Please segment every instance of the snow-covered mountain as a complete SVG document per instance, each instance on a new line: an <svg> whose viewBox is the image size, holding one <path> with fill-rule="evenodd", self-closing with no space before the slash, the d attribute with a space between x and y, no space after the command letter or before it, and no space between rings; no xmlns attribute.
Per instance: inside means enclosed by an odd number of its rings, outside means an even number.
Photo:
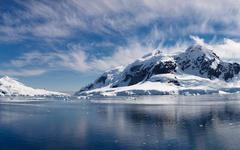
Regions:
<svg viewBox="0 0 240 150"><path fill-rule="evenodd" d="M67 94L56 92L49 91L42 89L36 89L26 86L23 84L14 79L7 76L0 78L0 96L67 96Z"/></svg>
<svg viewBox="0 0 240 150"><path fill-rule="evenodd" d="M150 54L146 55L125 67L121 67L105 72L94 82L83 88L74 95L102 95L106 96L133 95L152 95L175 94L196 94L219 93L234 93L240 91L240 82L239 78L240 66L238 63L232 63L221 60L212 50L200 45L193 45L182 53L174 55L166 55L157 50Z"/></svg>

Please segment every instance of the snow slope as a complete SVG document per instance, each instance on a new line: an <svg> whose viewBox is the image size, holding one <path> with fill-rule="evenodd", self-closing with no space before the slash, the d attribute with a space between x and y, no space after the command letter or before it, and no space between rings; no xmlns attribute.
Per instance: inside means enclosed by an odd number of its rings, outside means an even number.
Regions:
<svg viewBox="0 0 240 150"><path fill-rule="evenodd" d="M199 94L224 93L235 93L240 91L240 82L239 78L240 66L238 63L231 63L223 61L211 50L199 45L193 45L182 53L175 55L166 55L158 51L154 51L153 53L146 55L125 67L122 67L112 70L106 72L91 84L83 88L74 95L87 95L93 96L98 95L104 96L149 95L163 95L170 94L193 95Z"/></svg>
<svg viewBox="0 0 240 150"><path fill-rule="evenodd" d="M42 89L36 89L26 86L23 84L15 80L14 79L7 76L0 78L0 96L67 96L67 94L63 93L49 91Z"/></svg>

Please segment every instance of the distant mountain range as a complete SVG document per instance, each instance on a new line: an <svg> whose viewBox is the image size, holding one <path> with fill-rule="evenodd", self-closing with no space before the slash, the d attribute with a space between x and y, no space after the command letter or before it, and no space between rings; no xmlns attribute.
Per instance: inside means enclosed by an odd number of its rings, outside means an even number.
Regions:
<svg viewBox="0 0 240 150"><path fill-rule="evenodd" d="M104 73L96 80L92 83L75 93L76 96L86 95L91 96L116 96L139 95L166 95L170 94L183 95L192 95L218 93L235 93L240 91L240 82L239 78L240 66L238 63L232 63L221 60L212 50L200 45L193 45L186 49L183 53L172 55L167 55L158 50L143 57L130 64L125 67L119 67Z"/></svg>
<svg viewBox="0 0 240 150"><path fill-rule="evenodd" d="M0 96L66 96L68 95L64 93L48 91L44 89L35 89L27 86L21 83L14 79L7 76L0 78Z"/></svg>
<svg viewBox="0 0 240 150"><path fill-rule="evenodd" d="M74 94L76 96L107 96L152 95L190 95L209 94L218 93L222 94L231 93L236 93L240 92L240 65L237 63L227 62L220 59L212 50L200 45L192 45L183 52L175 55L167 55L158 50L153 51L152 53L148 54L128 65L124 67L122 66L116 68L112 70L107 71L104 73L92 83L84 87ZM12 78L6 76L1 78L0 79L0 96L68 96L68 94L57 92L48 91L44 89L35 89L27 86Z"/></svg>

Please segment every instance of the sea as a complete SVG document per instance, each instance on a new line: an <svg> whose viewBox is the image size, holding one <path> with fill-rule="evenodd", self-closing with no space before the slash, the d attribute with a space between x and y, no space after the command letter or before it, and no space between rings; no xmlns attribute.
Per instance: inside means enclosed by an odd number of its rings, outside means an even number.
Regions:
<svg viewBox="0 0 240 150"><path fill-rule="evenodd" d="M227 95L213 95L191 96L158 96L124 97L89 97L81 98L73 97L69 98L49 97L33 97L29 98L23 97L0 97L0 150L7 150L80 150L126 150L130 149L137 150L141 149L146 150L153 149L162 150L176 150L180 149L189 150L202 150L206 149L213 150L240 150L240 95L236 94L229 94Z"/></svg>

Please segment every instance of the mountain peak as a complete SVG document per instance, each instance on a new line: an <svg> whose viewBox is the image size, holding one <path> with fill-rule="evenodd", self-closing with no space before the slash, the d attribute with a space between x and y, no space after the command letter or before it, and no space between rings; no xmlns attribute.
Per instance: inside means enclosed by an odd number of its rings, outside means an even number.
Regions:
<svg viewBox="0 0 240 150"><path fill-rule="evenodd" d="M142 59L147 59L152 57L161 55L163 53L159 50L157 49L155 50L154 50L150 53L147 54L142 57Z"/></svg>
<svg viewBox="0 0 240 150"><path fill-rule="evenodd" d="M191 50L189 49L196 50L201 50L205 47L203 45L195 44L190 46L186 49L189 50L187 49Z"/></svg>
<svg viewBox="0 0 240 150"><path fill-rule="evenodd" d="M93 94L100 94L106 95L117 94L152 94L156 93L161 94L165 94L165 87L169 87L171 91L175 91L172 93L180 93L186 91L186 87L188 87L190 92L196 88L194 87L199 85L200 91L202 91L201 87L206 86L205 82L214 83L213 86L215 86L215 79L227 85L229 81L230 82L235 80L240 74L240 64L236 63L231 63L223 61L215 54L213 50L203 45L196 44L189 47L183 52L179 54L171 55L167 55L158 50L146 55L143 57L125 67L122 71L116 72L108 72L104 74L93 83L76 93L76 95ZM216 91L218 90L218 86L216 86ZM211 88L208 89L212 90Z"/></svg>
<svg viewBox="0 0 240 150"><path fill-rule="evenodd" d="M211 59L215 58L219 59L219 57L213 52L214 51L204 46L196 44L196 45L191 46L185 50L187 51L183 52L189 57L193 58L193 59L198 57L202 57L203 56L209 59Z"/></svg>
<svg viewBox="0 0 240 150"><path fill-rule="evenodd" d="M11 80L13 79L8 76L6 75L1 78L7 80Z"/></svg>
<svg viewBox="0 0 240 150"><path fill-rule="evenodd" d="M19 82L15 79L8 76L2 76L4 77L0 78L0 82L6 84L23 84Z"/></svg>
<svg viewBox="0 0 240 150"><path fill-rule="evenodd" d="M0 96L67 96L67 94L56 92L49 91L42 89L35 89L31 87L29 87L18 81L8 76L3 76L5 77L0 78Z"/></svg>
<svg viewBox="0 0 240 150"><path fill-rule="evenodd" d="M176 56L176 59L184 71L187 68L198 69L202 67L207 67L216 68L220 62L222 62L220 58L210 49L204 46L200 45L193 45L186 49L185 52L182 53Z"/></svg>

